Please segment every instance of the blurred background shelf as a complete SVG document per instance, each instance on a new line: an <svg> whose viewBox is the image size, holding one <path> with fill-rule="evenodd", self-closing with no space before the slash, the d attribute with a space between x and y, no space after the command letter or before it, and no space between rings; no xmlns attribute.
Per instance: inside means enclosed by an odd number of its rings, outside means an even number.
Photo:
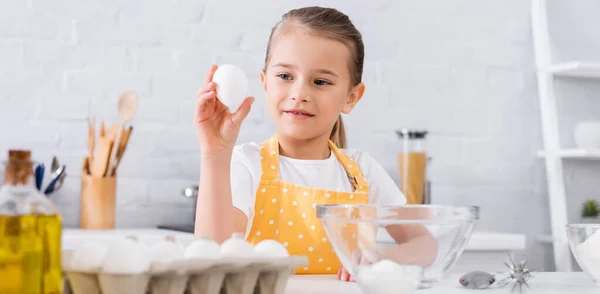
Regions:
<svg viewBox="0 0 600 294"><path fill-rule="evenodd" d="M551 72L558 76L572 77L589 78L600 78L600 62L592 61L569 61L571 62L560 63L550 67Z"/></svg>
<svg viewBox="0 0 600 294"><path fill-rule="evenodd" d="M582 159L595 160L600 160L600 150L572 149L562 149L552 155L562 158ZM539 157L546 157L551 155L549 151L541 150L537 153Z"/></svg>

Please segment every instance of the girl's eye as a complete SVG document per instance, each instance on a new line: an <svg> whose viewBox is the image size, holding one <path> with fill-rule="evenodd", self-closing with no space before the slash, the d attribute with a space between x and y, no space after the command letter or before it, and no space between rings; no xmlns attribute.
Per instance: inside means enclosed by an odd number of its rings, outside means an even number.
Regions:
<svg viewBox="0 0 600 294"><path fill-rule="evenodd" d="M287 74L278 74L277 76L282 79L285 80L287 80L291 79L291 76Z"/></svg>
<svg viewBox="0 0 600 294"><path fill-rule="evenodd" d="M314 84L315 82L315 84L320 86L325 85L330 85L332 84L324 80L320 80L319 78L319 80L315 80Z"/></svg>

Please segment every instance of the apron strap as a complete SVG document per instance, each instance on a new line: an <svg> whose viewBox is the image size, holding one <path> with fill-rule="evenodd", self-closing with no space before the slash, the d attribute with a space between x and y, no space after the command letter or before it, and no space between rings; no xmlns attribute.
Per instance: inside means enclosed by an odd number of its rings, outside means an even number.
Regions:
<svg viewBox="0 0 600 294"><path fill-rule="evenodd" d="M329 146L332 151L342 165L346 172L349 180L353 186L355 192L368 192L368 184L365 178L361 173L359 168L355 161L351 159L348 155L343 152L330 140L329 142Z"/></svg>
<svg viewBox="0 0 600 294"><path fill-rule="evenodd" d="M266 180L277 180L279 175L279 162L278 158L279 152L279 144L275 134L270 139L266 141L261 144L261 160L262 174L262 178Z"/></svg>
<svg viewBox="0 0 600 294"><path fill-rule="evenodd" d="M275 134L271 138L261 144L261 155L262 179L267 180L277 180L279 176L279 162L278 158L279 154L279 143ZM362 175L358 166L350 157L343 152L330 140L328 143L329 147L345 170L349 180L353 187L355 192L368 192L368 184L363 175Z"/></svg>

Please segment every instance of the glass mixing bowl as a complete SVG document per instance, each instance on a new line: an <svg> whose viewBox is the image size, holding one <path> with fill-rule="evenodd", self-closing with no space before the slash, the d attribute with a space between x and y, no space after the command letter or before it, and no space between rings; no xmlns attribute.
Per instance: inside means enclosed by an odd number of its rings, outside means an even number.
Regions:
<svg viewBox="0 0 600 294"><path fill-rule="evenodd" d="M596 284L600 284L600 224L568 224L566 227L566 233L570 248L577 262L581 268Z"/></svg>
<svg viewBox="0 0 600 294"><path fill-rule="evenodd" d="M322 204L317 206L317 215L334 250L343 265L360 286L364 293L386 293L393 290L394 293L412 293L408 290L403 292L396 290L402 288L410 289L409 285L416 283L420 288L428 288L444 277L461 255L479 219L479 207L463 207L428 205L384 206L371 204L347 205Z"/></svg>

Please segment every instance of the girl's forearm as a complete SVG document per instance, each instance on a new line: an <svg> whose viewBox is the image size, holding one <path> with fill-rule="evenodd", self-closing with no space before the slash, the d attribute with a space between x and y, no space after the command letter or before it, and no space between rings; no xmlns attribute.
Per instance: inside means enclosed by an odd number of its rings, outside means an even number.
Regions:
<svg viewBox="0 0 600 294"><path fill-rule="evenodd" d="M438 242L432 235L424 234L413 238L404 243L393 246L383 249L381 255L400 264L404 264L417 265L425 267L431 265L436 259L438 251Z"/></svg>
<svg viewBox="0 0 600 294"><path fill-rule="evenodd" d="M200 176L199 187L196 211L195 230L195 237L205 235L219 243L221 243L230 237L235 230L235 226L233 214L234 210L232 200L230 178L230 172L231 152L222 154L202 157L200 165Z"/></svg>

